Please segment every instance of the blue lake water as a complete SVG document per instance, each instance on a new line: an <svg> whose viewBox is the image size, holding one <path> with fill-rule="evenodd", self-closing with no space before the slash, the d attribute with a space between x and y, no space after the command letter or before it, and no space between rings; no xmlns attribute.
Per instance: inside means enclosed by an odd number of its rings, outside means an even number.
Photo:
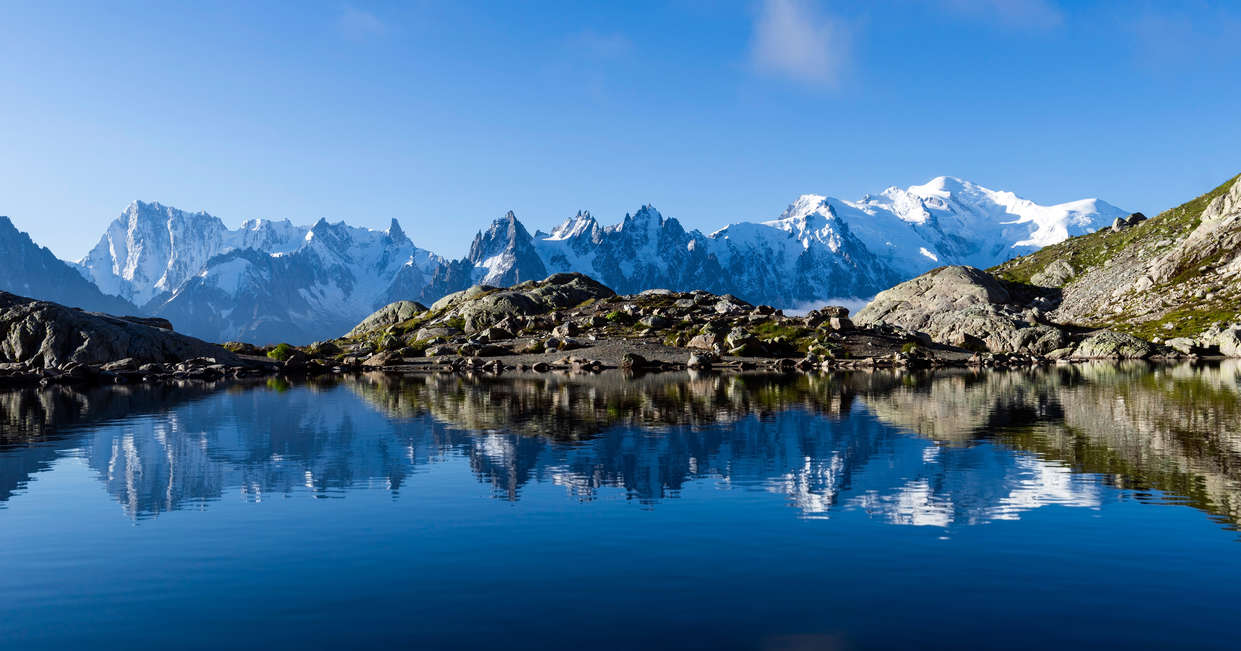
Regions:
<svg viewBox="0 0 1241 651"><path fill-rule="evenodd" d="M1090 366L1015 372L861 373L833 376L594 376L397 378L374 375L322 383L28 390L0 394L0 647L8 649L125 648L729 649L1008 648L1241 648L1241 406L1241 364L1196 367Z"/></svg>

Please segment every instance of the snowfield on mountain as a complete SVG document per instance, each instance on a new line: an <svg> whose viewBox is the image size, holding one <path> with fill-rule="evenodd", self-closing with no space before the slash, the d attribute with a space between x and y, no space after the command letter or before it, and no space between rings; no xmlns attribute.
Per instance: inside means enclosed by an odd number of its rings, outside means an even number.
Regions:
<svg viewBox="0 0 1241 651"><path fill-rule="evenodd" d="M301 343L338 336L376 308L401 299L428 302L478 284L506 286L560 272L582 272L625 294L659 287L679 291L698 289L737 296L752 303L790 308L850 297L863 298L939 266L957 264L987 268L1070 237L1095 231L1128 213L1103 201L1088 199L1047 206L951 177L939 177L927 183L848 201L810 193L797 198L774 220L733 223L708 234L686 228L648 204L614 225L601 225L589 212L580 212L549 232L530 232L511 211L477 234L466 257L452 261L416 247L395 220L386 232L319 220L314 226L298 226L289 221L251 220L234 230L206 212L189 213L155 203L134 202L109 227L94 249L76 265L80 273L107 294L133 302L145 313L169 318L186 332L206 339Z"/></svg>

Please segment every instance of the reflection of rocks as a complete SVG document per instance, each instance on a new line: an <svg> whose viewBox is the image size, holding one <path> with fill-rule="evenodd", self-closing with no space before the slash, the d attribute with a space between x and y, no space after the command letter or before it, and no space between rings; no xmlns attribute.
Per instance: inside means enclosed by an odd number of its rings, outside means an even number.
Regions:
<svg viewBox="0 0 1241 651"><path fill-rule="evenodd" d="M490 376L467 377L443 375L398 379L374 373L346 385L393 417L408 417L428 413L441 422L466 430L504 430L565 440L589 438L606 429L618 426L661 427L672 426L703 426L729 422L751 413L766 414L799 405L826 413L848 413L854 394L897 382L897 376L888 372L837 376L783 375L660 375L628 378L618 373L595 375L548 375L501 378Z"/></svg>
<svg viewBox="0 0 1241 651"><path fill-rule="evenodd" d="M304 386L258 385L208 393L205 388L108 387L84 394L55 389L0 394L0 414L13 434L0 452L0 500L7 499L31 474L48 468L65 449L78 448L128 514L139 517L208 503L234 491L251 500L308 489L318 495L343 494L354 487L383 487L396 493L425 465L458 458L501 499L518 499L529 483L557 484L577 499L591 499L605 488L621 488L633 500L657 503L697 480L713 480L720 489L765 491L785 495L803 514L826 517L841 509L859 509L886 521L903 524L960 525L1009 518L1046 504L1098 505L1104 497L1093 472L1112 485L1163 490L1235 523L1241 450L1236 424L1241 422L1241 362L1207 368L1163 367L1151 372L1143 362L1124 365L1086 365L1014 372L951 371L917 375L882 372L828 376L788 375L544 375L510 378L449 376L400 378L377 375ZM106 419L139 413L141 418Z"/></svg>
<svg viewBox="0 0 1241 651"><path fill-rule="evenodd" d="M948 376L916 390L900 390L865 398L866 405L883 421L938 440L963 445L985 437L1071 465L1075 471L1103 474L1108 482L1126 488L1155 489L1188 499L1192 505L1237 523L1241 514L1241 361L1227 360L1216 366L1196 367L1189 364L1157 368L1137 361L1123 364L1091 364L1035 371Z"/></svg>

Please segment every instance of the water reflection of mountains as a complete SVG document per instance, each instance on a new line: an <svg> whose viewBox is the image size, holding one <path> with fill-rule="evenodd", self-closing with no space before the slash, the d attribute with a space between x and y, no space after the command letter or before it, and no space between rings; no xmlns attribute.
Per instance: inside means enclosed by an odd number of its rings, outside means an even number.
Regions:
<svg viewBox="0 0 1241 651"><path fill-rule="evenodd" d="M130 516L141 517L213 501L234 490L249 499L308 490L317 496L338 496L355 487L380 487L398 494L413 476L446 459L461 457L498 498L517 499L529 482L555 483L577 499L590 500L607 487L620 487L629 498L653 504L701 478L722 489L783 493L802 513L824 517L851 508L894 523L948 525L1016 518L1025 510L1049 504L1093 507L1113 494L1104 485L1133 489L1140 500L1155 490L1235 525L1241 517L1241 365L1230 362L1210 367L1078 366L1015 372L859 373L831 376L586 376L393 378L378 375L300 386L103 387L84 392L55 389L0 393L0 504L65 455L81 455Z"/></svg>

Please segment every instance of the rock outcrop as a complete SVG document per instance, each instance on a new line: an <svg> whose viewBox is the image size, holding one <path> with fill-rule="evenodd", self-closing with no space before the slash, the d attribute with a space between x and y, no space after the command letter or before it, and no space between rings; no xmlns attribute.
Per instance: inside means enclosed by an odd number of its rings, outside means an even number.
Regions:
<svg viewBox="0 0 1241 651"><path fill-rule="evenodd" d="M90 312L0 292L0 332L5 333L0 343L0 362L22 365L29 368L60 368L70 364L100 365L127 359L139 363L155 363L178 362L195 358L210 357L221 363L237 361L235 356L221 347L156 326L142 319L119 317Z"/></svg>
<svg viewBox="0 0 1241 651"><path fill-rule="evenodd" d="M466 333L478 332L509 317L519 318L545 314L554 310L570 308L589 300L605 299L615 296L615 292L590 277L577 273L557 273L541 281L528 281L505 288L482 285L451 294L435 302L430 309L440 321L460 321Z"/></svg>
<svg viewBox="0 0 1241 651"><path fill-rule="evenodd" d="M982 349L994 353L1028 353L1042 355L1065 346L1069 340L1064 330L1044 321L1041 311L1036 308L1017 304L1008 290L998 281L984 271L972 267L950 266L939 268L882 292L856 316L855 321L862 326L890 325L926 334L935 342L967 349Z"/></svg>

